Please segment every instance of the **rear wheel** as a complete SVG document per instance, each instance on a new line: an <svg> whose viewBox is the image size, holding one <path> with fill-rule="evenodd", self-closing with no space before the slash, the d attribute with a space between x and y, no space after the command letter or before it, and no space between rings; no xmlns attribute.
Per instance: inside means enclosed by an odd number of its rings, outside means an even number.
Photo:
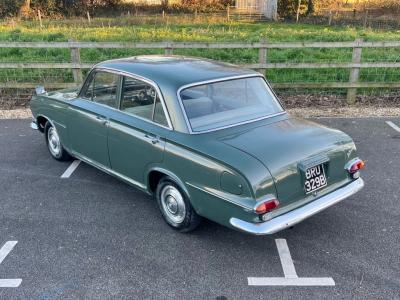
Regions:
<svg viewBox="0 0 400 300"><path fill-rule="evenodd" d="M52 157L57 160L62 161L70 160L72 158L71 157L62 146L60 138L58 133L56 129L50 122L46 122L44 133L45 133L46 143L49 151Z"/></svg>
<svg viewBox="0 0 400 300"><path fill-rule="evenodd" d="M165 220L171 227L181 232L188 232L193 230L201 223L201 218L194 210L190 203L189 199L179 186L169 177L163 177L160 181L157 187L155 195L160 209Z"/></svg>

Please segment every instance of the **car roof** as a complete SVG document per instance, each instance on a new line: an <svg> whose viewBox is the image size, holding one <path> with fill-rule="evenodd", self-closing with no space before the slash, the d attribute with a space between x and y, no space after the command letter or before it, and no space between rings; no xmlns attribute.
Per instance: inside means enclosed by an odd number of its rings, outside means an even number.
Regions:
<svg viewBox="0 0 400 300"><path fill-rule="evenodd" d="M97 68L108 68L121 71L146 78L151 80L158 84L161 88L174 89L176 90L185 85L206 81L236 76L255 75L261 75L252 70L241 68L231 64L223 63L211 60L191 57L177 56L145 55L147 56L137 56L128 58L124 58L106 61L100 63L95 66Z"/></svg>
<svg viewBox="0 0 400 300"><path fill-rule="evenodd" d="M189 129L185 120L185 116L177 96L177 91L183 86L206 81L211 81L238 76L261 76L261 74L251 70L238 67L234 65L206 59L181 56L175 56L147 55L111 60L102 62L93 67L95 68L103 68L115 70L145 78L154 82L159 86L169 114L173 127L176 131L189 132Z"/></svg>

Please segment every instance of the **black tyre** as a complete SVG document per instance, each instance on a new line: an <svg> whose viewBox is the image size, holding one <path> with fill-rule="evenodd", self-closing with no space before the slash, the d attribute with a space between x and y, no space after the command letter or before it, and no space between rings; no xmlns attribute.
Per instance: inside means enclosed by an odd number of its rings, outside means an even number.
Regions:
<svg viewBox="0 0 400 300"><path fill-rule="evenodd" d="M53 158L60 161L66 161L71 159L71 157L62 146L60 138L56 129L50 122L46 122L44 132L47 146L50 153Z"/></svg>
<svg viewBox="0 0 400 300"><path fill-rule="evenodd" d="M201 223L201 218L193 209L187 196L177 184L169 177L163 177L158 184L156 191L155 196L164 219L168 225L181 232L188 232L193 230Z"/></svg>

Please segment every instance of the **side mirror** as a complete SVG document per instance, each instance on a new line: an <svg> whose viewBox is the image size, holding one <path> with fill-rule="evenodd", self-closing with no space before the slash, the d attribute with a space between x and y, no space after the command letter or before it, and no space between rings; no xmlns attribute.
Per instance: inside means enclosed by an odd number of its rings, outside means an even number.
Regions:
<svg viewBox="0 0 400 300"><path fill-rule="evenodd" d="M40 95L46 93L46 91L44 87L45 86L37 86L35 89L36 95Z"/></svg>

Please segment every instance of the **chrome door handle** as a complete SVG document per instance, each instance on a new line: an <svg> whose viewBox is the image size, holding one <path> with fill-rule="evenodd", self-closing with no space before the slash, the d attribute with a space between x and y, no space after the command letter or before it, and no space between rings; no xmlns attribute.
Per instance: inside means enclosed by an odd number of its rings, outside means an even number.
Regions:
<svg viewBox="0 0 400 300"><path fill-rule="evenodd" d="M108 122L109 121L105 118L106 117L96 116L96 120L102 124L102 125L106 125Z"/></svg>
<svg viewBox="0 0 400 300"><path fill-rule="evenodd" d="M149 139L152 144L156 144L160 142L160 138L158 136L148 135L150 134L145 134L145 138Z"/></svg>

